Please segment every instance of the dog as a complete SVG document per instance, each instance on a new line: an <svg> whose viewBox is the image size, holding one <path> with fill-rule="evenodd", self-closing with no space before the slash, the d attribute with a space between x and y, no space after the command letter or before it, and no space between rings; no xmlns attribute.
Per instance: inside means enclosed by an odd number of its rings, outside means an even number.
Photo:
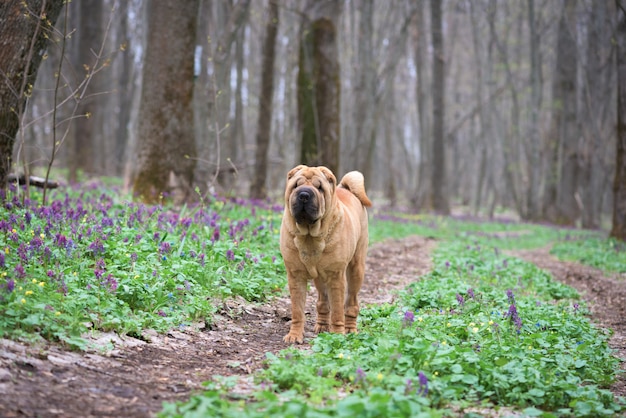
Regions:
<svg viewBox="0 0 626 418"><path fill-rule="evenodd" d="M368 216L366 208L373 205L366 194L363 175L357 171L348 172L338 184L335 175L325 166L313 167L298 165L287 173L285 193L285 207L280 230L280 248L286 269L291 302L292 320L289 332L283 339L288 343L302 343L304 339L305 305L308 280L313 281L318 293L316 308L317 315L314 333L330 332L335 333L356 333L359 310L358 293L363 283L368 243Z"/></svg>

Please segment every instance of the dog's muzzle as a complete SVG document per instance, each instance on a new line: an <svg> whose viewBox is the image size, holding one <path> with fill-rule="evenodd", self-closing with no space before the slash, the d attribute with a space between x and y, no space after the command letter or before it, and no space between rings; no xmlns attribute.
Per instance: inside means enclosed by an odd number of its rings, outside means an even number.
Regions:
<svg viewBox="0 0 626 418"><path fill-rule="evenodd" d="M319 209L317 196L313 190L309 187L302 187L294 191L291 202L291 212L298 224L314 224L318 219L318 209Z"/></svg>

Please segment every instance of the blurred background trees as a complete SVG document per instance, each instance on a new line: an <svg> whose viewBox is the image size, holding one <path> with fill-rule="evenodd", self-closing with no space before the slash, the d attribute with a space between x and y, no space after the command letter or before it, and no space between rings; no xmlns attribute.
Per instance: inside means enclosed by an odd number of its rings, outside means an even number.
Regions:
<svg viewBox="0 0 626 418"><path fill-rule="evenodd" d="M504 212L528 220L594 228L608 223L613 211L617 140L618 31L619 2L587 0L524 1L500 0L199 0L194 24L175 19L175 10L155 26L149 16L154 4L182 9L180 2L161 0L83 0L69 3L56 24L57 33L65 31L65 53L61 55L59 36L50 44L25 109L26 117L11 149L23 153L13 171L40 171L50 161L52 124L72 126L66 137L59 138L54 168L69 181L103 175L123 178L130 191L141 170L140 152L146 139L147 124L162 133L163 173L191 170L185 199L212 192L253 197L281 197L285 173L296 164L305 162L326 164L342 174L355 168L365 174L368 190L379 207L389 204L417 211L453 212L492 217ZM191 35L194 42L178 55L166 51ZM147 102L161 112L158 123L142 116ZM167 197L181 184L169 181L153 189ZM185 125L185 129L166 131L163 118ZM79 98L74 93L87 76L93 80ZM156 30L163 38L158 48L150 40ZM163 73L158 84L150 82L150 73ZM57 102L58 116L53 124L50 113ZM27 0L33 11L41 2ZM54 95L57 74L62 82ZM3 87L9 78L3 67ZM0 29L3 42L11 37ZM0 103L4 115L8 101Z"/></svg>

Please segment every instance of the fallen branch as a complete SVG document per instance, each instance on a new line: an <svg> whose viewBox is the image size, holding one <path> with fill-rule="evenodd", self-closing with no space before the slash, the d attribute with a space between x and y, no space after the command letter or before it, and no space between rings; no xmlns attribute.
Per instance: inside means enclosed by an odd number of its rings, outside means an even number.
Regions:
<svg viewBox="0 0 626 418"><path fill-rule="evenodd" d="M54 189L59 187L59 183L55 181L50 180L46 180L45 178L33 176L28 176L28 183L29 185L41 188ZM19 183L19 185L23 185L27 184L27 180L24 174L19 175L13 174L8 174L8 183Z"/></svg>

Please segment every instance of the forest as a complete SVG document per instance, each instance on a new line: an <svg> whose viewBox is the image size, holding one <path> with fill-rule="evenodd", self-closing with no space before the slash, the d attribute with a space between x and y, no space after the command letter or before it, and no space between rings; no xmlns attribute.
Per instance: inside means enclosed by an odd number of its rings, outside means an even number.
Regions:
<svg viewBox="0 0 626 418"><path fill-rule="evenodd" d="M626 6L623 0L0 0L0 416L267 417L615 417L626 412ZM297 216L287 200L286 181L309 187ZM304 238L289 252L292 219ZM354 169L364 174L350 174L337 191L332 183ZM299 163L326 168L291 170ZM304 172L324 173L309 182Z"/></svg>
<svg viewBox="0 0 626 418"><path fill-rule="evenodd" d="M3 37L21 37L27 57L35 57L25 78L8 66L11 50L1 50L4 75L16 77L2 86L2 111L6 116L2 128L3 172L46 173L53 167L54 177L71 183L98 176L123 177L127 188L148 202L167 195L178 201L197 200L208 192L260 198L281 196L285 173L296 164L325 165L337 172L363 171L368 189L380 206L402 207L412 211L447 213L454 211L490 217L504 213L519 219L590 228L610 228L612 216L622 198L624 164L615 151L623 148L623 132L618 129L619 39L620 2L580 0L518 2L505 0L391 1L234 0L174 2L83 0L67 4L53 0L28 2L6 2L3 9L34 17L45 8L46 24L38 27L4 25Z"/></svg>

